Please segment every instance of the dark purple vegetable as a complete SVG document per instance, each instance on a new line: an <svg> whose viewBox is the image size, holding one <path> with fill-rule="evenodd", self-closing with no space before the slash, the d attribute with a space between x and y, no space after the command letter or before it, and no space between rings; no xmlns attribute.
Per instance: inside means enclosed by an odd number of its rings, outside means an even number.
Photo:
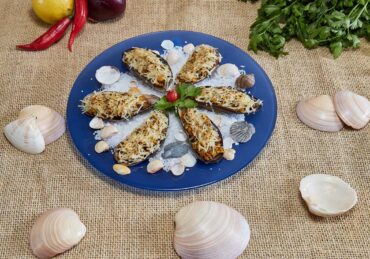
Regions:
<svg viewBox="0 0 370 259"><path fill-rule="evenodd" d="M126 6L126 0L88 0L89 15L89 19L96 22L103 21L115 18L119 16L124 13Z"/></svg>

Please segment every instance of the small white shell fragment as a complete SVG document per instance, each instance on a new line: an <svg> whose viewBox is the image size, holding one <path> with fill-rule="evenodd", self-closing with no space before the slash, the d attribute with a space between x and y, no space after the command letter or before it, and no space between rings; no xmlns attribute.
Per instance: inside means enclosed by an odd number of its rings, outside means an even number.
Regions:
<svg viewBox="0 0 370 259"><path fill-rule="evenodd" d="M96 153L102 153L109 150L109 146L107 142L103 141L100 141L96 143L95 148Z"/></svg>
<svg viewBox="0 0 370 259"><path fill-rule="evenodd" d="M222 65L217 69L217 73L221 76L224 77L238 77L240 74L240 72L237 66L233 64L229 63L227 63Z"/></svg>
<svg viewBox="0 0 370 259"><path fill-rule="evenodd" d="M230 148L229 149L225 149L224 152L223 157L227 160L234 160L236 151L234 149Z"/></svg>
<svg viewBox="0 0 370 259"><path fill-rule="evenodd" d="M183 50L186 54L190 54L194 51L195 47L192 43L188 43L190 44L186 44L183 48Z"/></svg>
<svg viewBox="0 0 370 259"><path fill-rule="evenodd" d="M105 127L100 131L100 137L103 139L105 139L109 138L114 135L118 133L118 129L112 125L109 125Z"/></svg>
<svg viewBox="0 0 370 259"><path fill-rule="evenodd" d="M225 149L227 149L232 148L232 144L234 143L233 139L231 137L227 137L223 139L223 145Z"/></svg>
<svg viewBox="0 0 370 259"><path fill-rule="evenodd" d="M163 42L162 40L161 47L167 50L174 48L174 43L170 40L164 40Z"/></svg>
<svg viewBox="0 0 370 259"><path fill-rule="evenodd" d="M197 162L196 158L190 153L188 153L186 154L181 157L181 163L186 167L194 167Z"/></svg>
<svg viewBox="0 0 370 259"><path fill-rule="evenodd" d="M181 132L177 132L174 137L176 137L174 138L178 141L185 141L187 140L187 136L183 133Z"/></svg>
<svg viewBox="0 0 370 259"><path fill-rule="evenodd" d="M158 159L154 160L153 160L148 163L147 168L147 172L151 174L153 174L157 172L163 168L164 166L164 165L162 161Z"/></svg>
<svg viewBox="0 0 370 259"><path fill-rule="evenodd" d="M4 133L9 142L15 147L20 150L27 153L32 154L39 154L45 150L45 141L43 136L36 124L36 118L31 116L23 117L10 123L4 127Z"/></svg>
<svg viewBox="0 0 370 259"><path fill-rule="evenodd" d="M90 121L89 126L91 127L89 128L96 129L100 129L104 128L104 122L101 118L95 117Z"/></svg>
<svg viewBox="0 0 370 259"><path fill-rule="evenodd" d="M126 166L122 164L115 164L113 167L113 169L117 174L122 175L127 175L131 173L131 169Z"/></svg>
<svg viewBox="0 0 370 259"><path fill-rule="evenodd" d="M180 58L180 56L177 51L171 50L167 53L166 59L169 65L174 65L179 62Z"/></svg>
<svg viewBox="0 0 370 259"><path fill-rule="evenodd" d="M120 73L119 69L113 66L103 66L96 70L95 76L97 80L99 83L108 85L112 84L116 82L120 79Z"/></svg>
<svg viewBox="0 0 370 259"><path fill-rule="evenodd" d="M314 174L305 177L301 180L299 189L303 198L307 204L310 212L318 216L325 217L331 217L340 215L350 210L357 202L357 195L355 190L347 183L338 177L325 174Z"/></svg>
<svg viewBox="0 0 370 259"><path fill-rule="evenodd" d="M185 166L181 163L179 163L174 165L173 165L170 170L171 170L172 174L176 176L179 176L183 174L185 170Z"/></svg>

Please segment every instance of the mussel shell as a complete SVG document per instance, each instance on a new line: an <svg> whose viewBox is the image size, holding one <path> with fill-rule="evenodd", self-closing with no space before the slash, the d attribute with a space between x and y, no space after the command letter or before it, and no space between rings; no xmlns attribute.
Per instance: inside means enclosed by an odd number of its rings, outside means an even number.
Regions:
<svg viewBox="0 0 370 259"><path fill-rule="evenodd" d="M130 72L131 72L137 77L143 81L144 83L153 88L162 92L166 92L168 88L169 88L173 81L173 73L170 66L166 60L157 53L154 51L150 49L144 49L151 52L157 57L158 57L163 64L168 67L171 73L171 78L166 85L163 86L154 84L147 78L141 74L135 69L131 67L130 66L125 60L125 54L130 51L131 51L136 48L134 47L123 52L122 56L122 60L123 62Z"/></svg>
<svg viewBox="0 0 370 259"><path fill-rule="evenodd" d="M233 140L240 143L245 143L249 141L251 139L255 132L255 129L253 125L248 123L245 121L237 121L232 124L230 128L230 135Z"/></svg>
<svg viewBox="0 0 370 259"><path fill-rule="evenodd" d="M164 146L164 148L162 156L164 159L171 158L178 158L188 153L189 149L190 148L188 143L183 141L177 141Z"/></svg>
<svg viewBox="0 0 370 259"><path fill-rule="evenodd" d="M187 131L184 125L184 123L182 119L181 118L181 114L182 110L180 108L179 113L179 115L181 123L183 127L184 131L188 137L188 140L190 144L190 146L194 151L195 154L199 160L206 164L217 163L223 158L223 154L222 153L218 155L212 160L205 160L198 152L198 150L194 149L192 143L192 137ZM220 138L221 145L223 146L223 138L220 130L219 129L211 119L209 119L211 123L214 130L217 131L218 134Z"/></svg>

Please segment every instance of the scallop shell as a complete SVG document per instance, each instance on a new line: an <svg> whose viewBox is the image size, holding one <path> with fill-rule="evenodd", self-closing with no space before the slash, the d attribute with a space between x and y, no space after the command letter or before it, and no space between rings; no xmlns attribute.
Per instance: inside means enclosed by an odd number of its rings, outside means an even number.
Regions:
<svg viewBox="0 0 370 259"><path fill-rule="evenodd" d="M335 109L338 115L342 120L345 124L355 129L360 129L366 126L370 119L370 103L368 99L363 96L358 95L350 91L346 90L344 91L340 91L336 93L334 97L334 101Z"/></svg>
<svg viewBox="0 0 370 259"><path fill-rule="evenodd" d="M21 118L29 116L33 116L36 117L36 125L40 130L44 138L46 146L47 145L55 141L59 138L64 134L66 129L65 122L64 118L57 112L50 108L42 105L33 105L26 107L20 111L19 117Z"/></svg>
<svg viewBox="0 0 370 259"><path fill-rule="evenodd" d="M45 148L45 141L42 135L40 130L37 126L35 117L27 116L29 117L23 117L10 123L4 127L4 133L6 137L13 146L22 151L31 154L37 154L43 152Z"/></svg>
<svg viewBox="0 0 370 259"><path fill-rule="evenodd" d="M102 84L110 85L116 82L120 79L120 72L118 68L113 66L103 66L96 70L95 76L98 82Z"/></svg>
<svg viewBox="0 0 370 259"><path fill-rule="evenodd" d="M84 236L86 232L86 227L80 220L78 215L72 210L68 208L55 208L57 209L52 209L45 212L39 216L32 228L30 236L30 245L33 252L38 258L50 258L58 254L65 252L80 242L80 241Z"/></svg>
<svg viewBox="0 0 370 259"><path fill-rule="evenodd" d="M255 133L255 128L253 125L253 124L248 123L245 121L239 121L233 123L230 128L230 135L233 140L240 143L245 143L249 141Z"/></svg>
<svg viewBox="0 0 370 259"><path fill-rule="evenodd" d="M310 212L318 216L325 217L331 217L340 215L350 210L357 202L357 195L355 190L347 183L338 177L324 174L313 174L303 178L300 183L300 190L302 197L306 202Z"/></svg>
<svg viewBox="0 0 370 259"><path fill-rule="evenodd" d="M236 258L241 255L248 245L250 237L250 228L245 218L238 212L232 208L220 203L208 201L198 201L181 208L175 217L175 224L174 247L179 256L183 258L214 259L231 259Z"/></svg>
<svg viewBox="0 0 370 259"><path fill-rule="evenodd" d="M310 127L317 130L331 132L336 132L341 130L344 126L340 119L336 113L332 97L328 95L320 95L320 96L307 99L300 101L297 106L296 110L298 118L305 124Z"/></svg>

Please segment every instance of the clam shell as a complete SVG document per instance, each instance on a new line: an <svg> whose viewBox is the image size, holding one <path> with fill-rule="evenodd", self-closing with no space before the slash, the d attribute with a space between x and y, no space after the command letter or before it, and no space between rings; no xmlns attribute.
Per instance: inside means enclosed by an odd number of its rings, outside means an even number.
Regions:
<svg viewBox="0 0 370 259"><path fill-rule="evenodd" d="M64 134L66 129L65 122L64 118L57 112L50 108L42 105L33 105L26 107L20 111L19 115L20 119L28 116L32 116L36 117L36 125L40 130L44 138L46 146L47 145L55 141L59 138Z"/></svg>
<svg viewBox="0 0 370 259"><path fill-rule="evenodd" d="M366 97L358 95L350 91L346 90L344 91L340 91L335 94L334 99L334 103L336 112L345 124L355 129L360 129L366 126L370 119L370 102Z"/></svg>
<svg viewBox="0 0 370 259"><path fill-rule="evenodd" d="M233 140L240 143L245 143L249 141L255 133L255 128L253 125L253 124L248 123L245 121L239 121L233 123L230 128L230 135Z"/></svg>
<svg viewBox="0 0 370 259"><path fill-rule="evenodd" d="M33 253L39 258L50 258L58 254L65 252L80 242L80 241L84 236L86 232L86 227L80 220L78 215L72 210L68 208L55 208L47 211L40 215L33 226L30 235L30 245Z"/></svg>
<svg viewBox="0 0 370 259"><path fill-rule="evenodd" d="M305 177L301 180L299 189L303 198L307 204L310 212L318 216L325 217L331 217L340 215L350 210L357 202L357 195L355 190L347 183L338 177L325 174L314 174Z"/></svg>
<svg viewBox="0 0 370 259"><path fill-rule="evenodd" d="M6 137L13 146L22 151L31 154L37 154L43 152L45 148L45 141L42 135L40 130L37 126L35 117L27 116L29 117L23 117L10 123L4 127L4 133Z"/></svg>
<svg viewBox="0 0 370 259"><path fill-rule="evenodd" d="M97 80L99 83L108 85L112 84L116 82L120 79L120 72L118 68L113 66L103 66L96 70L95 76Z"/></svg>
<svg viewBox="0 0 370 259"><path fill-rule="evenodd" d="M232 208L220 203L208 201L198 201L181 208L175 217L175 224L174 247L179 256L183 258L214 259L231 259L236 258L241 255L248 245L250 237L250 228L245 218L238 212Z"/></svg>
<svg viewBox="0 0 370 259"><path fill-rule="evenodd" d="M240 74L238 67L236 65L229 63L228 63L221 65L217 70L218 75L220 75L222 77L238 77Z"/></svg>
<svg viewBox="0 0 370 259"><path fill-rule="evenodd" d="M344 126L340 119L335 111L333 100L329 95L320 95L320 96L307 99L300 101L297 106L296 110L298 118L305 124L310 127L317 130L331 132L336 132L341 130Z"/></svg>

